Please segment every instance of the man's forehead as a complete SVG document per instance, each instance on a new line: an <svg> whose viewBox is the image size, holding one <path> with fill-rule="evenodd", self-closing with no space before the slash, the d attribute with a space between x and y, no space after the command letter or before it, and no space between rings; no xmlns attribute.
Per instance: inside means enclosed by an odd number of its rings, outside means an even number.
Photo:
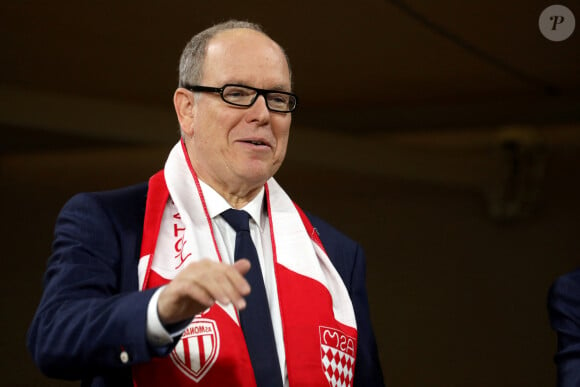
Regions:
<svg viewBox="0 0 580 387"><path fill-rule="evenodd" d="M261 86L279 90L288 90L290 86L290 78L288 64L285 56L280 46L266 35L258 31L247 29L233 29L219 32L208 43L204 66L204 81L221 81L225 83L242 84L259 87ZM257 77L262 81L266 81L267 85L247 84ZM266 78L273 78L267 82Z"/></svg>

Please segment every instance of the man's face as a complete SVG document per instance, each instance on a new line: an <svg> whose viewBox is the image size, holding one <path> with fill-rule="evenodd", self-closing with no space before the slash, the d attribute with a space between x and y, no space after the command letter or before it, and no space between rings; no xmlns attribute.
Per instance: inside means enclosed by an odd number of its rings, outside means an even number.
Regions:
<svg viewBox="0 0 580 387"><path fill-rule="evenodd" d="M238 107L225 103L218 93L195 94L190 136L186 136L186 142L193 167L200 178L223 194L243 196L263 185L279 168L285 156L288 140L292 114L271 112L267 109L264 97L260 96L250 108ZM221 87L226 84L240 84L263 89L290 91L290 74L284 54L274 42L264 35L250 29L237 29L222 32L215 36L208 44L201 85L215 87Z"/></svg>

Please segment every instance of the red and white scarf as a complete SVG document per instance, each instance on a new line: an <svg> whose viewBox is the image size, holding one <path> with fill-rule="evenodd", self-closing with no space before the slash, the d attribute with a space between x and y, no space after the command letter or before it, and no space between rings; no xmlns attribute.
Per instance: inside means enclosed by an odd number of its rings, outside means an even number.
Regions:
<svg viewBox="0 0 580 387"><path fill-rule="evenodd" d="M303 212L291 200L272 177L265 185L265 191L278 296L282 325L289 386L352 386L357 340L356 322L352 304L345 286L326 253L316 232ZM142 290L167 284L188 263L207 257L221 262L221 257L198 178L190 163L184 143L180 141L171 151L164 169L153 176L149 182L141 255L138 266L139 285ZM232 305L216 304L195 317L170 355L164 358L154 358L151 362L133 367L134 384L139 387L164 385L177 386L195 385L204 386L256 386L236 308Z"/></svg>

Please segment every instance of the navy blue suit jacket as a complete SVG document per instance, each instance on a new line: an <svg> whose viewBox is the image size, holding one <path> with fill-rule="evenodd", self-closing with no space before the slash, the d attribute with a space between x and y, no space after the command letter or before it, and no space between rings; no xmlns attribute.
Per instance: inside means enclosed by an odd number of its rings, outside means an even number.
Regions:
<svg viewBox="0 0 580 387"><path fill-rule="evenodd" d="M43 295L28 333L28 348L36 364L47 376L65 379L81 379L86 386L132 386L130 365L149 361L152 357L167 355L173 348L150 348L146 338L146 309L154 290L138 291L137 265L139 260L147 190L147 183L113 191L75 195L63 208L57 219L52 254L45 273ZM383 386L383 381L374 334L371 326L365 281L365 258L360 246L318 218L309 215L309 219L318 232L328 254L347 287L354 306L358 328L358 344L354 386Z"/></svg>
<svg viewBox="0 0 580 387"><path fill-rule="evenodd" d="M553 328L557 332L558 348L555 358L558 374L558 386L563 387L575 387L580 386L580 269L564 275L558 278L553 284L550 290L548 300L548 306L550 321Z"/></svg>

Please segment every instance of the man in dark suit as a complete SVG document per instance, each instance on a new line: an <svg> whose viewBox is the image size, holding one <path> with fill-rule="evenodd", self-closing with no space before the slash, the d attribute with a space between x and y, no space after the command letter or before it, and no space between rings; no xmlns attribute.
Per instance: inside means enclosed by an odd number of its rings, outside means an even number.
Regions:
<svg viewBox="0 0 580 387"><path fill-rule="evenodd" d="M554 281L549 293L548 302L549 315L552 328L556 331L558 340L558 349L555 358L558 374L558 386L563 387L573 387L580 386L580 268L570 273L563 275Z"/></svg>
<svg viewBox="0 0 580 387"><path fill-rule="evenodd" d="M384 385L366 299L364 254L358 245L323 221L305 213L291 201L273 177L283 161L286 151L292 114L298 101L292 92L290 65L282 48L253 23L231 21L214 26L193 37L181 54L179 86L173 97L182 136L169 155L165 168L150 179L149 183L108 192L77 195L66 204L57 219L53 252L46 271L44 293L28 334L28 347L38 367L51 378L81 379L86 386L220 385L263 386L313 385L377 386Z"/></svg>

